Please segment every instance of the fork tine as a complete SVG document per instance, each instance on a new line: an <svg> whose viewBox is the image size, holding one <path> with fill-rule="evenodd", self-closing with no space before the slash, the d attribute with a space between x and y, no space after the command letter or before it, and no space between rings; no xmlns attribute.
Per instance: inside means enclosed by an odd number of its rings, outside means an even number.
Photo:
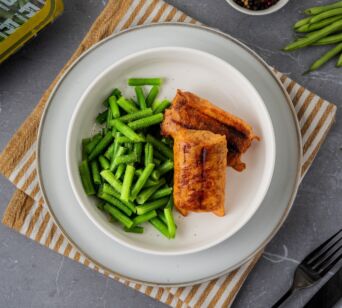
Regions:
<svg viewBox="0 0 342 308"><path fill-rule="evenodd" d="M313 265L312 269L320 271L320 269L324 268L324 267L330 263L330 262L340 250L341 250L342 246L341 246L336 249L329 255L325 257L322 261L323 262L317 263L314 267Z"/></svg>
<svg viewBox="0 0 342 308"><path fill-rule="evenodd" d="M318 255L307 263L307 265L313 267L317 267L318 264L327 257L329 252L342 240L342 237L340 238L334 242Z"/></svg>
<svg viewBox="0 0 342 308"><path fill-rule="evenodd" d="M309 263L310 260L316 257L316 256L326 245L328 243L340 233L341 233L342 229L341 229L333 235L327 240L310 253L303 261L302 263Z"/></svg>
<svg viewBox="0 0 342 308"><path fill-rule="evenodd" d="M322 269L321 270L319 273L321 277L322 277L328 273L342 258L342 254L340 254L336 259L329 264L326 268Z"/></svg>

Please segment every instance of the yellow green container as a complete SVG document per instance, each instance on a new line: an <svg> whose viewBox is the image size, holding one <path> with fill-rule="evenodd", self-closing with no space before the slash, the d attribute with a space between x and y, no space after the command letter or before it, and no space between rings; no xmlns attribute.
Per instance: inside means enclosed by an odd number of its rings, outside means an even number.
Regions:
<svg viewBox="0 0 342 308"><path fill-rule="evenodd" d="M20 48L28 41L32 38L37 35L38 32L54 20L57 16L61 14L63 10L63 0L0 0L0 63L1 63Z"/></svg>

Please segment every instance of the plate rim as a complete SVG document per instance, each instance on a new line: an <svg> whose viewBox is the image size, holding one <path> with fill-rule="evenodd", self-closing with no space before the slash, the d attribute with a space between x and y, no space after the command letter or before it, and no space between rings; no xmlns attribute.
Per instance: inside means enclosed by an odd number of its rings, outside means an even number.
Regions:
<svg viewBox="0 0 342 308"><path fill-rule="evenodd" d="M51 216L65 238L80 252L95 265L116 277L137 283L141 283L149 286L162 287L177 287L188 286L201 283L220 277L233 271L249 261L254 256L260 253L276 234L286 219L293 205L298 189L300 182L302 161L303 157L302 142L299 125L295 110L289 95L279 80L266 62L254 51L242 42L228 34L217 29L202 25L198 25L179 22L161 22L144 25L135 26L112 34L92 46L75 59L63 73L54 86L46 102L39 125L37 137L37 171L38 181L42 194L43 198ZM162 284L140 280L115 272L88 255L74 242L64 229L53 211L46 194L45 187L42 181L40 151L41 153L41 142L45 120L52 100L64 79L75 66L86 56L99 46L116 37L144 28L156 27L158 26L176 26L200 29L220 36L234 43L246 51L265 68L278 85L285 98L295 124L297 134L296 135L298 155L299 159L297 165L296 179L291 196L288 202L287 207L277 225L257 249L234 266L214 275L185 283L178 284L172 283L169 284L165 283Z"/></svg>

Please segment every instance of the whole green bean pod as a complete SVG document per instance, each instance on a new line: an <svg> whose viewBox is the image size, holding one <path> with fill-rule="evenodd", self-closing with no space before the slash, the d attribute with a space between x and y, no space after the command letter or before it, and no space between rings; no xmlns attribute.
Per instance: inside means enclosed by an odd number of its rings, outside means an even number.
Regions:
<svg viewBox="0 0 342 308"><path fill-rule="evenodd" d="M314 62L306 73L308 73L316 70L322 66L326 63L331 59L342 52L342 43L340 43L332 49L330 50L326 53L319 59Z"/></svg>
<svg viewBox="0 0 342 308"><path fill-rule="evenodd" d="M310 32L323 28L328 25L332 23L341 19L342 19L342 16L338 15L339 16L334 16L323 20L312 24L307 24L300 27L295 30L298 32Z"/></svg>
<svg viewBox="0 0 342 308"><path fill-rule="evenodd" d="M291 51L308 46L312 44L333 32L342 27L342 20L339 20L322 29L318 31L313 35L294 42L288 45L283 49L286 51Z"/></svg>
<svg viewBox="0 0 342 308"><path fill-rule="evenodd" d="M342 42L342 33L338 33L340 34L337 34L325 37L321 39L315 43L313 44L316 45L327 45L334 44Z"/></svg>
<svg viewBox="0 0 342 308"><path fill-rule="evenodd" d="M309 17L302 19L296 22L293 27L295 29L299 28L304 25L309 24L309 22L312 17Z"/></svg>
<svg viewBox="0 0 342 308"><path fill-rule="evenodd" d="M330 17L338 15L342 15L342 8L337 8L335 9L329 10L314 16L310 19L309 23L312 24L320 21Z"/></svg>
<svg viewBox="0 0 342 308"><path fill-rule="evenodd" d="M313 7L309 8L304 11L307 14L312 15L316 15L324 12L327 11L337 8L341 8L342 6L342 1L338 1L338 2L326 5Z"/></svg>

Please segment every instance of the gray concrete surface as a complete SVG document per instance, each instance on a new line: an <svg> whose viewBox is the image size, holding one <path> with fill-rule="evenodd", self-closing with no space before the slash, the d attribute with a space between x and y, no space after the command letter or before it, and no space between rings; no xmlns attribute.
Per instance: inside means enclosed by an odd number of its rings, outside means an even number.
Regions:
<svg viewBox="0 0 342 308"><path fill-rule="evenodd" d="M268 246L263 257L253 270L235 301L234 307L269 307L289 286L295 266L308 252L342 226L342 116L338 110L337 121L301 186L294 206L286 223ZM44 248L1 225L0 230L0 307L162 307L163 305L120 284ZM11 136L25 118L29 114L44 91L75 49L93 21L104 6L106 1L92 0L68 0L66 4L65 12L56 22L45 30L33 41L0 67L0 150L2 150ZM310 48L304 51L288 54L280 51L281 47L294 37L290 26L301 16L300 12L305 8L314 4L328 3L329 1L308 0L292 1L280 12L266 17L250 17L236 12L223 0L170 0L168 1L204 23L222 30L238 38L256 51L269 63L325 98L342 107L342 71L334 68L333 62L318 72L307 76L301 74L326 48ZM0 177L0 198L1 214L4 210L15 188L4 178ZM315 291L314 287L298 293L287 303L285 307L301 307Z"/></svg>

